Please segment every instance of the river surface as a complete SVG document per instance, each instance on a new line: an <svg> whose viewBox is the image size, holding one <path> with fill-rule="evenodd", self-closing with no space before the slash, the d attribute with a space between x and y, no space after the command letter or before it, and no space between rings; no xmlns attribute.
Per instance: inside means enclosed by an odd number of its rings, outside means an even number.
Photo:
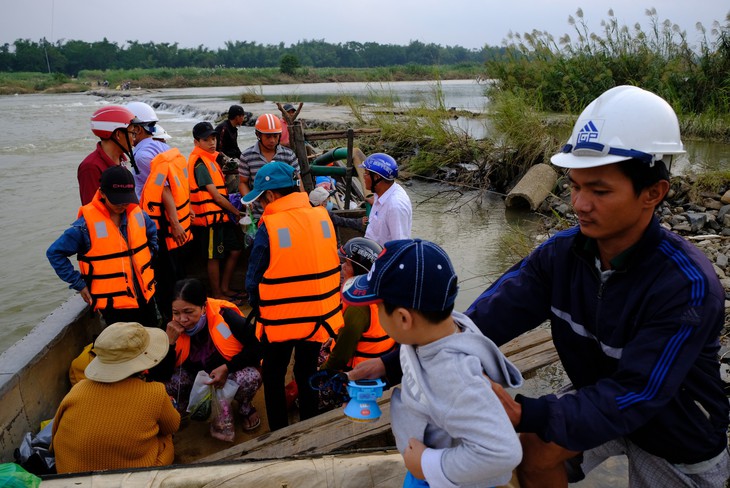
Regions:
<svg viewBox="0 0 730 488"><path fill-rule="evenodd" d="M0 96L0 168L4 175L0 183L3 211L0 217L0 264L4 283L0 291L0 353L16 342L73 293L55 274L45 256L45 249L75 220L80 202L75 171L81 160L94 149L96 139L89 129L89 117L99 107L117 100L81 94ZM505 211L502 196L485 192L457 190L444 185L412 181L404 185L413 202L413 236L436 241L449 253L459 275L460 293L455 308L463 310L516 259L512 249L517 235L535 233L535 225L528 215ZM255 92L265 95L266 102L244 107L256 115L276 111L272 100L294 100L306 102L301 117L317 118L317 114L347 121L348 108L325 105L333 100L348 96L373 105L383 100L401 105L435 105L440 96L444 106L476 112L486 111L488 104L482 86L473 81L445 81L438 86L434 83L337 83L256 87ZM169 142L187 156L192 148L191 128L195 123L205 119L212 121L243 93L253 89L244 87L222 87L159 90L155 92L131 92L133 99L165 102L157 111L161 124L174 138ZM709 169L730 169L730 146L686 141L688 153L675 163L673 172ZM454 123L475 137L484 137L485 122L465 119ZM243 148L255 143L253 128L243 126L239 131L239 146ZM622 486L611 479L616 470L611 468L601 481L584 486ZM549 389L552 379L548 374L544 387Z"/></svg>

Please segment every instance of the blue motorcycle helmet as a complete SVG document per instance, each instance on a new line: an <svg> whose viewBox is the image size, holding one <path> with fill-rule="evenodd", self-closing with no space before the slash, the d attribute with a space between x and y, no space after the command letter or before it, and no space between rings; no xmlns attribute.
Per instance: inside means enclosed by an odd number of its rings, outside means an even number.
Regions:
<svg viewBox="0 0 730 488"><path fill-rule="evenodd" d="M362 168L378 175L385 180L392 181L398 177L398 165L394 158L387 154L383 153L374 153L366 158L360 166Z"/></svg>

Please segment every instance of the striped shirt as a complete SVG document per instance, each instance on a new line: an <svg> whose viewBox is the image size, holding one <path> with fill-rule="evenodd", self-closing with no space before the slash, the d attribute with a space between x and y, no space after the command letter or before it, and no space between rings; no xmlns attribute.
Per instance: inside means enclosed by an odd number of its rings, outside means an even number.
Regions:
<svg viewBox="0 0 730 488"><path fill-rule="evenodd" d="M239 167L239 174L241 178L247 180L249 188L253 190L255 177L259 169L270 161L265 158L260 151L259 143L258 142L244 150L240 158ZM295 169L295 173L298 174L300 170L299 162L294 152L290 149L279 144L277 146L275 154L271 161L278 161L286 163L290 165ZM253 204L253 213L255 218L260 218L263 210L258 201Z"/></svg>

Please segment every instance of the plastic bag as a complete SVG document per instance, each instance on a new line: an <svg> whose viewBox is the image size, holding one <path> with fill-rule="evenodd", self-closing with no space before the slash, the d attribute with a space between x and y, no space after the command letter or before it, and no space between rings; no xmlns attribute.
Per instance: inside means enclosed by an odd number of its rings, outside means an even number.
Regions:
<svg viewBox="0 0 730 488"><path fill-rule="evenodd" d="M19 448L15 449L14 456L16 463L29 472L36 475L55 474L55 457L50 451L50 446L52 434L53 422L51 419L34 437L30 432L26 432ZM4 485L0 481L0 487Z"/></svg>
<svg viewBox="0 0 730 488"><path fill-rule="evenodd" d="M209 384L211 380L207 372L203 371L199 371L196 376L191 391L187 411L190 412L190 419L204 421L210 417L211 411L212 388Z"/></svg>
<svg viewBox="0 0 730 488"><path fill-rule="evenodd" d="M18 465L13 463L0 464L0 485L4 488L35 488L40 486L41 480L40 478L28 472Z"/></svg>
<svg viewBox="0 0 730 488"><path fill-rule="evenodd" d="M212 405L212 416L210 428L210 434L214 438L228 442L233 442L235 435L235 430L232 406L231 403L238 389L238 384L231 380L227 380L225 386L220 389L214 389Z"/></svg>
<svg viewBox="0 0 730 488"><path fill-rule="evenodd" d="M252 218L251 214L251 210L250 206L245 206L245 215L240 219L239 224L244 234L244 244L246 248L252 247L253 243L257 230L257 225L256 221Z"/></svg>

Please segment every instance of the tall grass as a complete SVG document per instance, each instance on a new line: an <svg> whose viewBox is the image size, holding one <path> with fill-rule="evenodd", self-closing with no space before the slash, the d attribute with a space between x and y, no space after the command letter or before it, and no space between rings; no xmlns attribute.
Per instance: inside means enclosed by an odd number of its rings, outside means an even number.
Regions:
<svg viewBox="0 0 730 488"><path fill-rule="evenodd" d="M621 25L612 10L608 10L608 18L601 22L601 32L591 32L584 19L582 10L578 9L575 16L568 17L573 32L556 39L549 33L537 30L523 34L510 34L507 40L503 57L486 63L487 75L496 81L490 90L522 93L538 110L576 113L607 89L624 84L636 85L654 92L666 99L679 114L709 113L714 115L730 113L730 14L723 25L716 21L708 32L700 23L696 27L701 37L698 47L689 45L687 33L668 20L660 22L655 9L646 10L650 25L646 30L638 23L632 26Z"/></svg>

